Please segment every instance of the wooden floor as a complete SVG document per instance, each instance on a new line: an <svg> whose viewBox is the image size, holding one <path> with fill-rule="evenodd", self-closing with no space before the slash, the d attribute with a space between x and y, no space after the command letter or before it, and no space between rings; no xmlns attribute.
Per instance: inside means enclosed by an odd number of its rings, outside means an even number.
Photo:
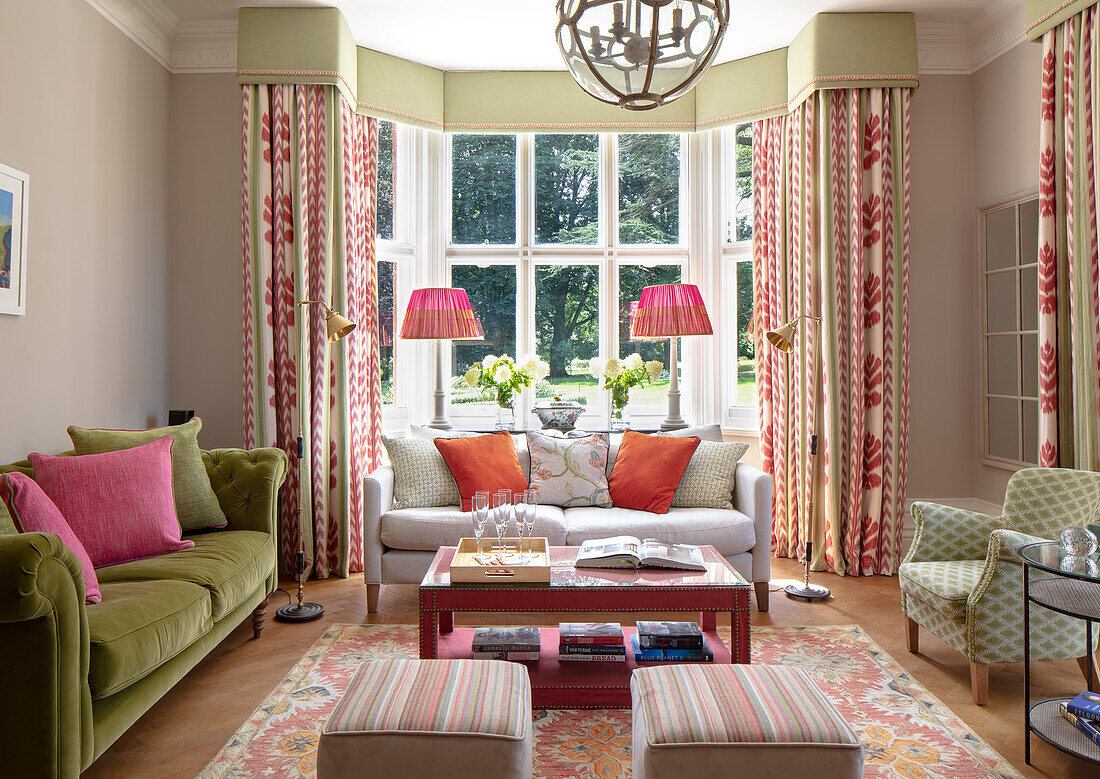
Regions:
<svg viewBox="0 0 1100 779"><path fill-rule="evenodd" d="M314 623L291 625L268 621L261 640L252 641L250 625L240 626L104 754L84 775L90 777L190 777L199 772L330 623L416 624L416 588L412 586L383 586L378 613L367 616L362 575L346 580L336 579L308 584L308 598L326 605L325 617ZM1024 766L1022 665L995 666L991 670L988 706L978 707L971 702L968 665L963 657L926 632L921 632L921 654L906 652L896 577L845 578L818 573L817 580L833 589L833 600L810 605L789 600L780 592L772 592L770 613L753 612L752 624L777 626L859 624L925 686L1028 777L1097 777L1100 769L1071 758L1034 738L1032 755L1034 767ZM1061 695L1082 689L1083 679L1075 662L1033 664L1033 695ZM773 588L799 577L799 566L788 559L773 561ZM281 606L283 596L277 592L271 603ZM627 616L607 618L629 623ZM547 623L557 622L557 616L547 615Z"/></svg>

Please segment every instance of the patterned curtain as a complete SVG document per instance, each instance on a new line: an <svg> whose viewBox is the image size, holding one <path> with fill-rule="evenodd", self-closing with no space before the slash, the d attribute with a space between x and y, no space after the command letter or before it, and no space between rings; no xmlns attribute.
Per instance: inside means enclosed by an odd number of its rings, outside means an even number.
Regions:
<svg viewBox="0 0 1100 779"><path fill-rule="evenodd" d="M377 122L355 115L330 85L245 85L242 94L242 230L244 273L244 433L246 446L277 446L291 456L290 472L280 498L279 547L283 567L292 571L297 550L305 549L308 570L319 578L362 570L362 478L379 463L380 393L377 334L377 274L374 250ZM300 308L295 303L307 298L325 301L359 324L355 331L341 342L327 344L323 307ZM304 450L307 474L300 474L296 455L300 400L308 405L308 428ZM299 504L306 508L299 523Z"/></svg>
<svg viewBox="0 0 1100 779"><path fill-rule="evenodd" d="M820 480L813 567L850 575L894 574L900 561L908 444L908 317L910 92L909 88L827 90L810 96L787 117L782 145L774 119L759 122L754 132L754 175L756 294L758 316L755 328L758 382L761 396L761 447L765 466L775 478L774 546L779 556L797 557L805 547L799 527L812 477ZM822 317L820 337L811 322L801 322L794 354L779 354L763 338L764 333L801 313ZM812 431L819 436L818 474L811 474L808 441ZM822 378L821 397L813 396L813 377L818 370ZM819 363L814 366L815 340L819 340Z"/></svg>
<svg viewBox="0 0 1100 779"><path fill-rule="evenodd" d="M1098 309L1098 258L1096 148L1098 126L1095 114L1098 22L1100 15L1094 5L1047 32L1043 39L1040 157L1039 259L1040 462L1041 466L1100 470L1100 313Z"/></svg>

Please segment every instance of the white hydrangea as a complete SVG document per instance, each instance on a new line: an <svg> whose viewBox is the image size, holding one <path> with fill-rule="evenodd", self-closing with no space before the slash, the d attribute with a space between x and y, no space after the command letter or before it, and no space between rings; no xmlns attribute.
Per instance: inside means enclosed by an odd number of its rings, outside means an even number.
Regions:
<svg viewBox="0 0 1100 779"><path fill-rule="evenodd" d="M484 369L489 370L492 366L498 359L496 356L490 354L483 359L481 364Z"/></svg>
<svg viewBox="0 0 1100 779"><path fill-rule="evenodd" d="M530 376L534 376L537 370L539 359L535 356L528 356L524 358L522 370Z"/></svg>
<svg viewBox="0 0 1100 779"><path fill-rule="evenodd" d="M632 370L642 367L643 361L639 353L633 353L626 358L623 363L625 368Z"/></svg>
<svg viewBox="0 0 1100 779"><path fill-rule="evenodd" d="M481 368L477 365L469 367L469 370L465 373L464 378L468 386L472 388L477 386L481 373Z"/></svg>
<svg viewBox="0 0 1100 779"><path fill-rule="evenodd" d="M652 360L645 363L645 368L648 376L651 382L656 382L660 377L664 368L663 364L657 360Z"/></svg>
<svg viewBox="0 0 1100 779"><path fill-rule="evenodd" d="M499 365L494 374L494 379L497 384L506 384L512 379L512 369L507 363Z"/></svg>
<svg viewBox="0 0 1100 779"><path fill-rule="evenodd" d="M589 360L589 372L592 377L598 379L603 375L605 365L603 360L597 356Z"/></svg>
<svg viewBox="0 0 1100 779"><path fill-rule="evenodd" d="M612 357L607 359L604 366L604 375L609 379L613 380L621 374L623 369L623 364L617 357Z"/></svg>
<svg viewBox="0 0 1100 779"><path fill-rule="evenodd" d="M547 361L540 360L536 360L536 364L535 369L532 375L536 381L540 381L546 378L550 372L550 367Z"/></svg>

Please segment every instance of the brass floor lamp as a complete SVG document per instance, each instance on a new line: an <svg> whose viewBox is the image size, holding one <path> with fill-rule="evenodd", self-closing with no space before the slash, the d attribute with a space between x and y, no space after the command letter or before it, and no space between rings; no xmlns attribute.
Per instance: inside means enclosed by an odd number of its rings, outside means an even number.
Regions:
<svg viewBox="0 0 1100 779"><path fill-rule="evenodd" d="M307 305L322 305L326 312L325 321L327 344L341 340L356 328L356 323L346 318L322 301L302 300L297 303L301 310L299 333L299 370L308 370L308 358L305 345L305 334L308 326ZM289 604L276 610L275 620L286 622L307 622L318 618L324 614L324 605L311 602L303 602L306 564L304 540L296 556L297 604ZM302 534L305 507L304 488L308 475L303 459L305 450L304 438L309 428L309 412L307 398L299 393L299 433L297 443L297 456L299 463L299 493L297 517L300 538Z"/></svg>
<svg viewBox="0 0 1100 779"><path fill-rule="evenodd" d="M816 473L816 461L818 437L816 433L811 433L809 442L810 468L810 490L803 517L803 537L805 541L804 580L802 585L790 584L784 590L790 598L812 602L827 599L831 596L830 590L824 586L810 583L810 573L815 525L815 505L817 478ZM815 339L812 360L813 390L815 399L819 394L820 372L818 368L817 352L820 333L821 318L809 315L800 315L775 330L766 332L767 339L771 345L787 355L793 351L794 338L801 320L806 319L812 321L817 328L818 339Z"/></svg>

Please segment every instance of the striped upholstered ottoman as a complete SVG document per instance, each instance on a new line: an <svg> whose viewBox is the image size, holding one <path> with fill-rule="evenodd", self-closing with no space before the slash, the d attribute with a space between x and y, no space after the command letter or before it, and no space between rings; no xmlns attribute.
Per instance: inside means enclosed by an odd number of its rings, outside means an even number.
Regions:
<svg viewBox="0 0 1100 779"><path fill-rule="evenodd" d="M531 777L533 740L530 683L525 667L517 663L487 660L442 660L386 659L368 661L360 667L323 727L318 750L317 773L319 779L351 777L400 777L404 779L440 779L444 777L502 777Z"/></svg>
<svg viewBox="0 0 1100 779"><path fill-rule="evenodd" d="M641 668L633 673L631 687L633 710L633 778L644 779L701 776L741 776L754 778L811 776L815 779L860 779L863 766L862 748L857 736L804 671L781 666L715 665L688 664Z"/></svg>

